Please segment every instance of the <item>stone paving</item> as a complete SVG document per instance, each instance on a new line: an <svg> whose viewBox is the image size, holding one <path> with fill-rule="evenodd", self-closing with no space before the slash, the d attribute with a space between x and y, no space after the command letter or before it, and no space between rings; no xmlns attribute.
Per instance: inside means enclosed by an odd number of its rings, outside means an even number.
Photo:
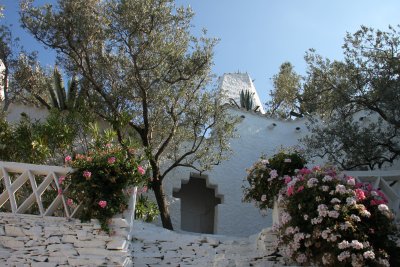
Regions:
<svg viewBox="0 0 400 267"><path fill-rule="evenodd" d="M273 244L276 238L269 228L256 235L246 238L230 237L214 235L183 233L179 233L171 231L149 224L136 221L133 228L131 245L133 266L137 267L158 266L174 266L178 267L191 266L237 267L252 266L258 267L281 266L285 265L281 258L270 256L275 250Z"/></svg>

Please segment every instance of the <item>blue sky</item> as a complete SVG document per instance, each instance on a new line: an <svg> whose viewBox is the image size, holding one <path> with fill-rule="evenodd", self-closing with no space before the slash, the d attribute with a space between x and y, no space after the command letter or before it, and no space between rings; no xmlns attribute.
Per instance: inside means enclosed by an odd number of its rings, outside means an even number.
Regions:
<svg viewBox="0 0 400 267"><path fill-rule="evenodd" d="M269 91L272 87L271 77L278 72L280 64L288 60L295 66L295 70L300 74L305 74L306 66L303 58L306 51L310 48L316 49L318 53L331 59L341 59L342 55L341 47L346 32L355 32L362 25L383 30L387 30L388 25L400 25L400 0L394 0L252 0L176 0L177 5L190 5L196 14L193 22L193 31L196 35L201 28L206 28L210 37L221 38L215 50L214 66L213 71L218 75L228 72L248 72L252 78L263 102L267 101ZM4 22L14 24L15 35L21 36L21 42L25 48L39 50L41 62L45 64L53 64L53 54L48 50L43 50L35 44L35 41L18 29L17 0L0 0L0 4L6 5ZM43 3L53 1L40 0L35 2Z"/></svg>

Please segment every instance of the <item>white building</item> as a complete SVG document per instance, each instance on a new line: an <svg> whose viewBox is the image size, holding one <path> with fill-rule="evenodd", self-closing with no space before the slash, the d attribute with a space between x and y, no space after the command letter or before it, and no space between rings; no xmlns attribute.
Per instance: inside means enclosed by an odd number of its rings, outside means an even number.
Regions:
<svg viewBox="0 0 400 267"><path fill-rule="evenodd" d="M193 173L191 169L185 168L176 169L165 178L164 187L168 200L174 229L180 229L186 231L200 232L236 236L246 236L257 233L264 228L272 225L271 214L262 215L257 207L252 203L243 203L243 186L246 185L245 179L247 174L246 170L264 154L270 156L276 153L280 148L298 145L298 139L304 136L307 131L304 118L291 121L284 121L267 117L262 114L264 110L260 108L260 112L246 111L232 106L231 113L235 116L240 117L240 121L237 126L237 138L232 139L230 143L233 153L229 159L217 166L211 171L203 174ZM242 90L249 90L253 95L254 104L262 107L260 99L248 74L236 73L223 75L220 80L220 88L227 93L227 98L233 98L239 103L239 95Z"/></svg>
<svg viewBox="0 0 400 267"><path fill-rule="evenodd" d="M246 111L233 106L229 109L233 115L239 117L240 121L237 126L237 138L232 139L230 143L233 153L230 158L217 166L210 172L199 174L188 168L180 168L170 172L164 181L164 187L170 206L170 211L174 229L195 232L211 233L234 236L246 236L260 232L264 228L272 225L271 211L264 217L253 203L243 203L243 186L247 185L245 179L247 175L246 170L263 155L272 156L282 147L295 146L299 144L299 139L303 137L308 133L305 124L307 119L299 119L288 121L270 118L262 114L264 111L261 107L260 112ZM220 88L226 92L228 98L232 98L240 104L239 95L242 90L248 90L253 93L254 104L262 106L260 99L248 74L235 73L222 76L220 80ZM8 121L19 121L20 113L25 112L33 119L44 119L48 113L46 109L30 108L17 104L11 104L8 110ZM398 164L393 169L400 169L400 165ZM321 159L314 164L322 164Z"/></svg>
<svg viewBox="0 0 400 267"><path fill-rule="evenodd" d="M240 105L240 92L242 91L244 92L249 91L253 99L254 107L259 107L259 111L263 114L265 113L263 106L258 94L252 81L250 77L247 73L225 73L219 80L219 87L225 94L227 99L226 102L229 103L231 98L238 104Z"/></svg>

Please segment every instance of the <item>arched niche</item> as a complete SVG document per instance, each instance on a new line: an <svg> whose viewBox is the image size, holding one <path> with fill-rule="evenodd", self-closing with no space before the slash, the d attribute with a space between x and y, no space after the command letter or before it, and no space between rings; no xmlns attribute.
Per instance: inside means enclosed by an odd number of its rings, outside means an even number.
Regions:
<svg viewBox="0 0 400 267"><path fill-rule="evenodd" d="M188 182L183 181L180 189L175 189L173 193L173 197L181 199L181 229L185 231L212 234L214 233L215 217L215 209L216 205L221 204L221 197L216 195L215 186L207 186L207 176L201 176L192 174Z"/></svg>

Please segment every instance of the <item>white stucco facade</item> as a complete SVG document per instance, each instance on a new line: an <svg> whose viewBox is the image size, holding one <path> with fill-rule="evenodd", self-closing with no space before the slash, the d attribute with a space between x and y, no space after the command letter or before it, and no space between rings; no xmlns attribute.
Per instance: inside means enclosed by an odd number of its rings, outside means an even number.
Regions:
<svg viewBox="0 0 400 267"><path fill-rule="evenodd" d="M264 228L272 225L272 220L270 211L266 216L261 215L259 209L252 203L243 203L243 186L246 185L245 179L247 174L246 169L248 168L264 154L270 156L277 152L281 146L286 147L298 145L298 139L304 136L306 132L305 120L283 121L268 118L258 113L251 112L235 109L231 109L232 114L241 118L241 122L237 126L237 138L232 139L230 143L233 153L230 158L214 168L212 171L202 174L207 181L208 187L215 189L215 196L221 198L221 203L216 206L215 212L214 233L216 234L236 236L246 236L257 233ZM180 168L170 173L164 181L165 190L168 196L170 205L170 210L174 228L180 230L181 214L181 199L172 197L174 191L178 191L182 187L182 183L186 183L190 180L192 170Z"/></svg>
<svg viewBox="0 0 400 267"><path fill-rule="evenodd" d="M229 103L229 99L234 99L240 106L240 91L248 91L253 94L252 98L253 98L254 107L259 107L259 111L263 114L265 113L262 102L261 101L253 83L248 73L226 73L220 77L219 82L219 87L224 93L227 98L225 102Z"/></svg>
<svg viewBox="0 0 400 267"><path fill-rule="evenodd" d="M260 112L244 111L233 106L228 107L232 115L240 118L236 131L237 137L230 140L230 144L232 151L230 158L217 166L210 172L199 174L188 168L178 168L168 174L164 181L164 188L170 207L170 211L173 225L176 230L181 230L181 198L175 197L182 188L182 184L188 183L191 177L205 179L207 188L213 189L216 198L220 204L216 204L214 212L213 233L222 235L239 236L247 236L258 233L263 229L272 225L272 215L270 210L264 217L253 203L243 203L243 186L247 185L245 179L247 174L246 170L263 155L272 156L282 147L299 146L299 139L307 135L306 119L299 119L287 121L266 117L263 113L263 108ZM225 74L220 80L221 90L225 90L228 96L238 101L241 90L249 90L254 93L254 104L262 106L260 100L248 74L234 74ZM49 112L45 109L40 109L17 104L10 104L8 111L8 121L18 121L22 112L26 112L32 119L44 119ZM321 159L309 163L309 165L322 164L322 160ZM398 161L391 169L400 169L400 165ZM197 223L198 218L192 217L193 223Z"/></svg>

